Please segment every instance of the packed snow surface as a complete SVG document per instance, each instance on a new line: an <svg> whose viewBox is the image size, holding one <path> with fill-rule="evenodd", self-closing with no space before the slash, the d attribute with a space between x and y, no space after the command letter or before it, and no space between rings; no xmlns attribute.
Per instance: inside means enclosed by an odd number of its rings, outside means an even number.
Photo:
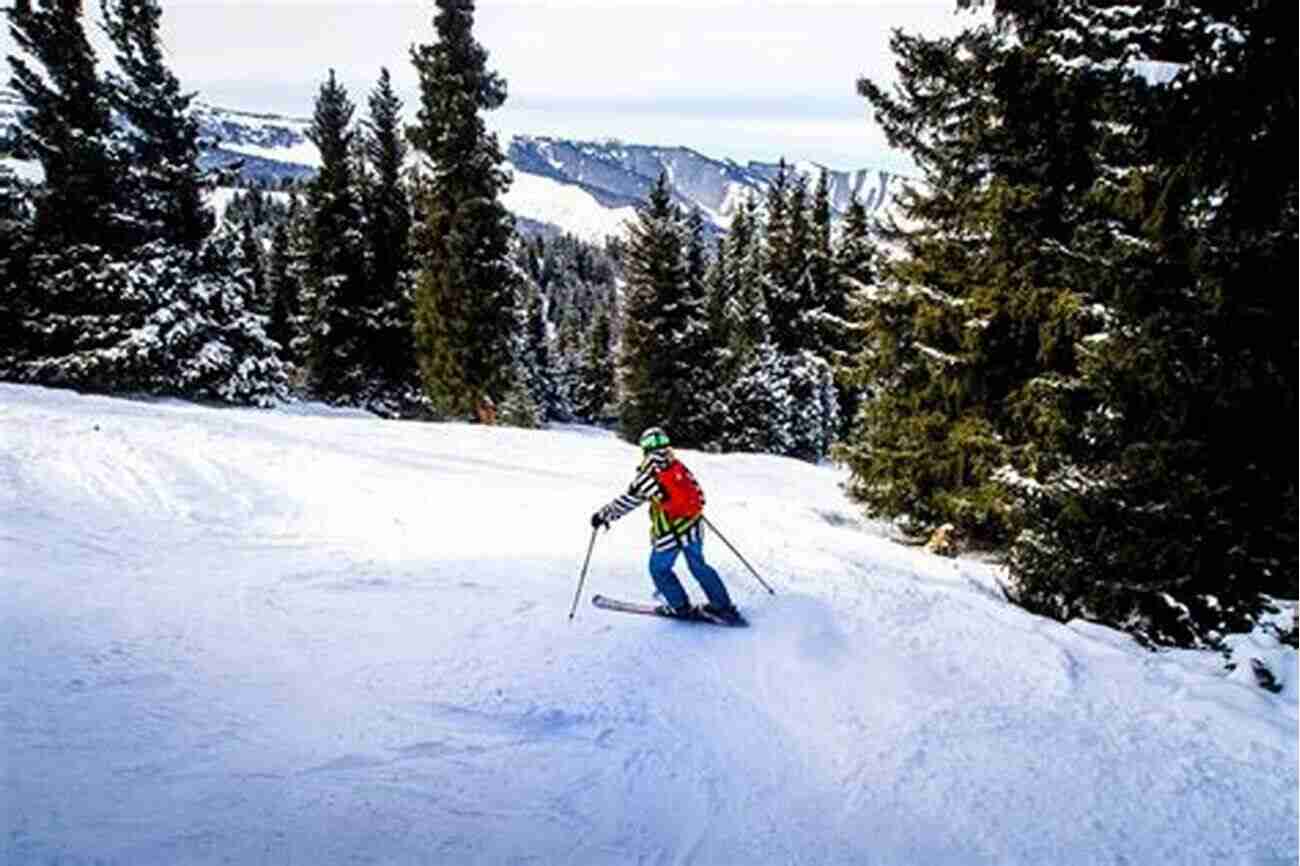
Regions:
<svg viewBox="0 0 1300 866"><path fill-rule="evenodd" d="M4 570L0 861L6 864L514 864L1294 864L1297 856L1297 713L1294 651L1250 637L1288 682L1275 696L1208 653L1149 653L1107 628L1040 620L1000 600L994 565L934 557L891 540L886 528L861 521L840 491L841 471L773 457L682 454L708 492L708 516L778 590L769 597L715 535L705 545L753 627L736 630L603 612L587 604L591 593L648 598L646 514L634 513L597 537L577 618L567 617L588 542L590 513L626 488L638 457L630 446L588 427L534 431L394 422L310 407L265 411L208 408L172 401L136 402L0 384L0 569Z"/></svg>

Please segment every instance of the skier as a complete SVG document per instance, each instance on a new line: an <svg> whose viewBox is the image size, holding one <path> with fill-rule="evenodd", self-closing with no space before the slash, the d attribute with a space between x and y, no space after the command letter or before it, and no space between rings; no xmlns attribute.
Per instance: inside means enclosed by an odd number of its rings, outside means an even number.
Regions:
<svg viewBox="0 0 1300 866"><path fill-rule="evenodd" d="M651 427L642 434L639 441L644 457L629 490L593 514L591 520L593 529L608 526L646 501L650 502L652 552L649 561L650 576L664 601L657 609L660 614L682 618L696 618L699 614L731 624L740 623L740 616L717 572L704 560L702 529L703 493L694 477L671 451L669 438L661 427ZM704 591L709 601L696 611L672 567L678 554L684 552L691 573Z"/></svg>

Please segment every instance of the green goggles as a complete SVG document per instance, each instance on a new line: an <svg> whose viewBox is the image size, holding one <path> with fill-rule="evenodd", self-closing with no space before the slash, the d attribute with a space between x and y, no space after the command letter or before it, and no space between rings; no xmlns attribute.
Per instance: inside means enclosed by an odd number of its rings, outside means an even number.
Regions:
<svg viewBox="0 0 1300 866"><path fill-rule="evenodd" d="M640 441L640 446L643 451L649 451L658 449L668 447L670 443L668 436L661 431L653 431L643 436Z"/></svg>

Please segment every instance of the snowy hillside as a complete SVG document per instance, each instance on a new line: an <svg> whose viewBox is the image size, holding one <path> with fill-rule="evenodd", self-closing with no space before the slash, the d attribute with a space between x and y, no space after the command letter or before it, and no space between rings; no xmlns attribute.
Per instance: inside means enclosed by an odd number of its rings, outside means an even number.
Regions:
<svg viewBox="0 0 1300 866"><path fill-rule="evenodd" d="M649 594L645 513L632 514L598 537L578 618L567 619L594 509L626 488L638 455L628 445L586 427L543 432L392 422L304 407L271 412L117 400L0 384L0 562L4 562L4 804L0 860L6 864L386 863L1005 864L1284 864L1297 860L1297 707L1294 652L1261 635L1239 639L1288 680L1276 696L1206 653L1147 653L1109 629L1037 619L999 600L992 566L937 558L893 542L842 499L839 471L778 458L684 454L709 493L709 515L779 590L768 597L715 537L705 546L753 624L743 631L601 612L585 603L593 591L636 600Z"/></svg>
<svg viewBox="0 0 1300 866"><path fill-rule="evenodd" d="M629 203L619 207L611 207L604 205L588 191L577 185L566 184L550 177L529 173L512 166L512 183L502 199L504 206L518 217L546 225L560 227L566 232L594 244L603 244L606 238L611 236L626 237L628 222L636 220L636 207Z"/></svg>

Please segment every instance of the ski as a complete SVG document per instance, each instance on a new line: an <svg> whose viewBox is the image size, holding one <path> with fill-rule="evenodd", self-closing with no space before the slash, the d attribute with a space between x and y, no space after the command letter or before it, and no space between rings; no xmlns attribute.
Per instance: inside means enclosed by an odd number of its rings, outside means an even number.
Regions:
<svg viewBox="0 0 1300 866"><path fill-rule="evenodd" d="M594 595L591 602L595 607L611 611L664 618L678 621L703 623L727 627L746 627L749 623L742 617L733 623L710 615L697 606L690 617L683 617L661 612L656 605L618 600L599 595Z"/></svg>

